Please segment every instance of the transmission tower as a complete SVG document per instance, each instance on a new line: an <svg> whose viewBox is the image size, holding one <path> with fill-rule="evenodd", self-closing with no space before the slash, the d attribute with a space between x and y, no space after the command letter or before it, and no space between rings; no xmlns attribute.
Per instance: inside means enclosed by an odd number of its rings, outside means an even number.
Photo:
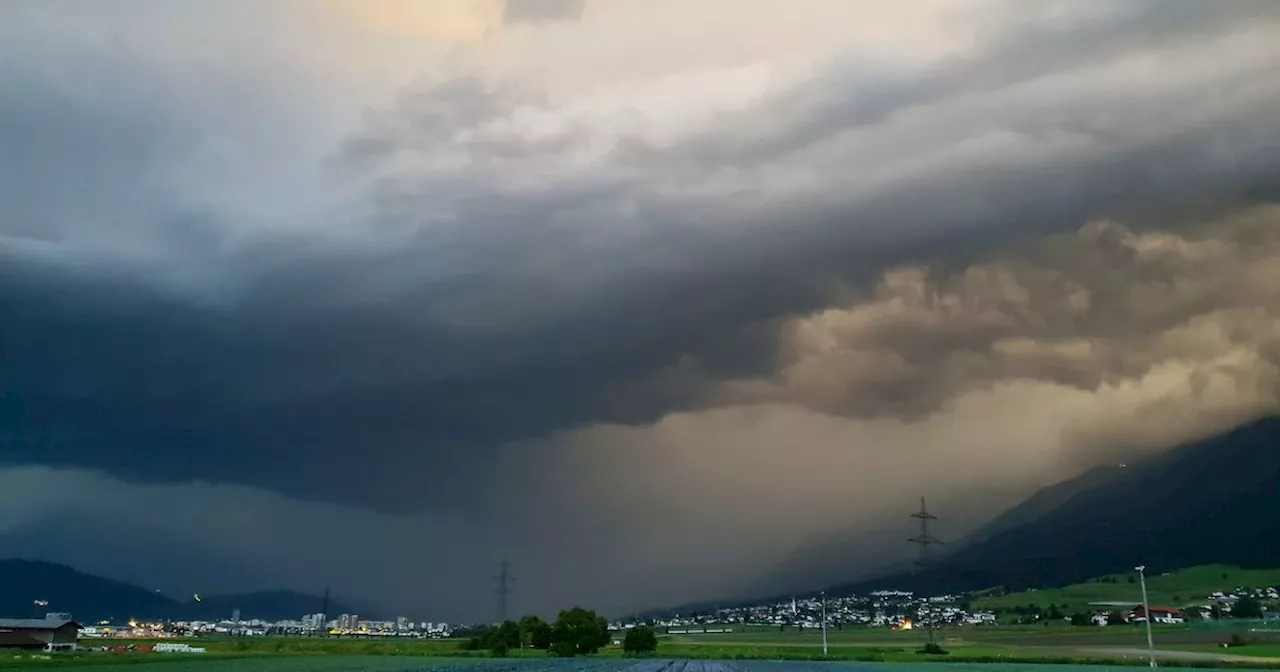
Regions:
<svg viewBox="0 0 1280 672"><path fill-rule="evenodd" d="M317 624L317 626L322 632L324 637L328 637L329 633L329 629L327 625L328 621L328 615L330 596L330 587L326 585L324 593L321 611L321 623Z"/></svg>
<svg viewBox="0 0 1280 672"><path fill-rule="evenodd" d="M511 564L505 559L500 564L500 573L493 578L497 584L496 592L498 596L499 608L499 623L505 622L507 619L508 600L511 590L509 585L517 580L510 573Z"/></svg>
<svg viewBox="0 0 1280 672"><path fill-rule="evenodd" d="M931 563L930 552L930 547L944 543L930 533L930 521L937 520L937 517L928 511L924 497L922 495L920 505L920 510L910 515L911 518L919 521L919 531L917 536L908 539L909 542L919 546L919 555L915 563L915 567L921 569L925 568ZM926 613L925 624L930 644L934 644L934 626L932 618Z"/></svg>
<svg viewBox="0 0 1280 672"><path fill-rule="evenodd" d="M919 555L914 565L919 568L925 568L930 562L930 555L929 550L931 546L942 544L943 542L931 534L929 529L930 521L937 520L937 517L930 513L927 509L925 498L921 497L920 511L912 513L910 517L919 521L919 532L917 536L908 539L908 541L919 546Z"/></svg>

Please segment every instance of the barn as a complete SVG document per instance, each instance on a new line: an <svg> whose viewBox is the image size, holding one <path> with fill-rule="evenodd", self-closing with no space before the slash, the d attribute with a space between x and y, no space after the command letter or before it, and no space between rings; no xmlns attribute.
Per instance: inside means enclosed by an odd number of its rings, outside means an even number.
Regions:
<svg viewBox="0 0 1280 672"><path fill-rule="evenodd" d="M61 615L50 614L48 618L36 619L0 619L0 649L9 648L38 648L50 651L76 649L79 631L81 626L73 620Z"/></svg>

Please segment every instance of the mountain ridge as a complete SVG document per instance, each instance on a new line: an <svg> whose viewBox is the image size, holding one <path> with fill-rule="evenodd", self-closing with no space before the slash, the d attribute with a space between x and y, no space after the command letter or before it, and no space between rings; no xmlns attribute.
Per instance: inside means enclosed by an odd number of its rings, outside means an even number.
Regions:
<svg viewBox="0 0 1280 672"><path fill-rule="evenodd" d="M125 582L80 571L67 565L44 561L10 558L0 560L0 616L16 618L42 616L45 611L70 613L81 622L111 621L119 624L131 618L165 620L213 620L229 618L235 609L240 609L243 618L270 620L296 619L307 613L320 612L324 598L294 591L276 590L204 596L199 600L180 601L166 595ZM329 610L332 614L360 613L351 607L330 600ZM40 607L35 601L48 602L47 607Z"/></svg>
<svg viewBox="0 0 1280 672"><path fill-rule="evenodd" d="M1063 585L1145 564L1163 570L1220 562L1247 567L1266 567L1280 557L1280 519L1269 513L1280 510L1280 417L1268 417L1201 440L1188 443L1122 469L1095 470L1035 494L984 526L990 533L939 560L934 568L914 574L898 574L843 584L827 591L854 592L893 586L929 591L967 591L1002 586L1012 590ZM1035 498L1058 501L1045 512Z"/></svg>

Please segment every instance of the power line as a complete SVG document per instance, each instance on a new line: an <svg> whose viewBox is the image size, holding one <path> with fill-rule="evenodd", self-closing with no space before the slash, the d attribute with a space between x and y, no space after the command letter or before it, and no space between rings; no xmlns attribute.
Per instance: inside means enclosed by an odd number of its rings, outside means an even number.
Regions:
<svg viewBox="0 0 1280 672"><path fill-rule="evenodd" d="M497 584L496 592L498 596L499 608L499 623L507 621L507 613L509 596L511 591L510 584L516 581L515 577L510 574L511 563L505 559L499 564L500 570L499 575L493 577Z"/></svg>

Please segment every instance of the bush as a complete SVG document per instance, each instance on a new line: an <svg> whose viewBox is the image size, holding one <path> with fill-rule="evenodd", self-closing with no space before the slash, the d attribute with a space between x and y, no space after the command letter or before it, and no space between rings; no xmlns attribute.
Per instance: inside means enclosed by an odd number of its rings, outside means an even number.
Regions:
<svg viewBox="0 0 1280 672"><path fill-rule="evenodd" d="M506 642L498 638L491 646L490 649L491 654L495 657L506 657L510 648Z"/></svg>
<svg viewBox="0 0 1280 672"><path fill-rule="evenodd" d="M931 655L947 655L948 653L942 646L934 642L930 642L925 644L923 648L919 650L919 653Z"/></svg>
<svg viewBox="0 0 1280 672"><path fill-rule="evenodd" d="M645 655L655 653L657 646L656 636L650 628L641 625L631 628L627 633L622 644L624 652L630 655Z"/></svg>

